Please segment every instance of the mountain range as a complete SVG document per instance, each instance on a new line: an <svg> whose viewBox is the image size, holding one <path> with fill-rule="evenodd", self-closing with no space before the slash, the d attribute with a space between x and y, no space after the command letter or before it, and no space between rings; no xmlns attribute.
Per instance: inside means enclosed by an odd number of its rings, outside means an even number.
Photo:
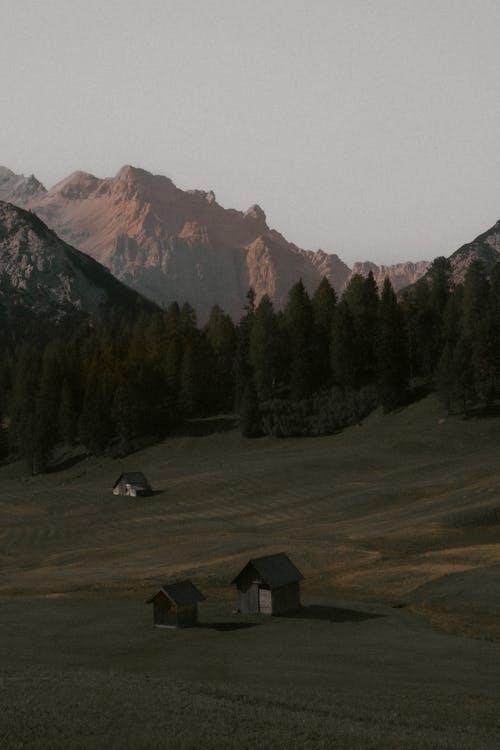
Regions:
<svg viewBox="0 0 500 750"><path fill-rule="evenodd" d="M0 198L34 211L64 240L108 267L117 278L160 305L188 301L196 310L201 321L206 318L212 306L216 303L238 320L241 314L249 287L253 287L257 301L266 293L278 308L283 306L290 288L300 277L310 292L315 290L324 275L339 293L355 272L367 275L371 270L380 285L387 275L397 290L415 281L427 271L427 261L380 266L368 262L356 264L351 270L336 254L301 249L268 226L264 211L256 203L244 212L221 207L212 191L180 190L169 178L126 165L112 178L100 179L84 172L75 172L48 190L32 175L26 178L0 166Z"/></svg>

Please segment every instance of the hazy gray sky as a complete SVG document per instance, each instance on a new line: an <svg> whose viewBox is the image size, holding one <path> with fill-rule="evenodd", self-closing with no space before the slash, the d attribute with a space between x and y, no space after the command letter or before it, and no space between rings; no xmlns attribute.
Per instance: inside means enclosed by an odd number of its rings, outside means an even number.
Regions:
<svg viewBox="0 0 500 750"><path fill-rule="evenodd" d="M35 173L48 187L79 168L101 177L114 175L123 164L132 164L171 177L180 188L213 189L220 204L243 210L256 201L266 211L269 223L301 247L338 252L346 262L369 259L380 262L426 258L451 252L500 219L500 1L491 0L141 0L0 0L2 84L0 88L0 163L21 174Z"/></svg>

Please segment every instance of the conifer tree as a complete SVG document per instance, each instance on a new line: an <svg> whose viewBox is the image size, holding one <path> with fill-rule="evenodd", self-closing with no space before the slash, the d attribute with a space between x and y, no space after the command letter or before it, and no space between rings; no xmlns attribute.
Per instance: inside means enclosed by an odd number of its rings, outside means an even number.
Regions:
<svg viewBox="0 0 500 750"><path fill-rule="evenodd" d="M31 473L35 473L37 469L36 462L36 402L39 383L40 355L34 347L25 344L18 353L13 376L14 387L10 407L10 419L9 440L13 448L18 451L21 456L25 458L28 469Z"/></svg>
<svg viewBox="0 0 500 750"><path fill-rule="evenodd" d="M331 335L337 300L336 293L325 276L324 276L312 298L313 317L315 330L314 334L313 355L317 387L320 388L331 385L332 380L331 357Z"/></svg>
<svg viewBox="0 0 500 750"><path fill-rule="evenodd" d="M377 344L378 366L378 386L380 398L385 411L388 411L401 405L404 401L407 393L409 373L408 350L407 340L403 314L389 279L385 278L380 302L379 319L379 330Z"/></svg>
<svg viewBox="0 0 500 750"><path fill-rule="evenodd" d="M316 387L315 368L313 359L314 349L314 334L313 309L310 299L301 279L290 289L284 311L284 321L286 326L290 360L290 392L292 400L300 400L311 394Z"/></svg>
<svg viewBox="0 0 500 750"><path fill-rule="evenodd" d="M463 338L470 346L471 362L474 384L474 389L477 399L483 401L490 401L492 397L492 387L494 380L494 359L490 344L490 286L483 265L480 261L474 261L467 270L464 281L462 326L463 332Z"/></svg>
<svg viewBox="0 0 500 750"><path fill-rule="evenodd" d="M233 369L236 341L235 328L231 318L216 304L212 309L207 323L204 329L204 333L209 347L209 361L205 363L210 380L210 399L215 410L224 410L232 408L233 400L234 374Z"/></svg>
<svg viewBox="0 0 500 750"><path fill-rule="evenodd" d="M271 300L264 294L256 310L250 335L249 350L249 360L252 370L255 388L259 401L265 401L272 397L279 379L282 362L281 348L282 344L278 322Z"/></svg>
<svg viewBox="0 0 500 750"><path fill-rule="evenodd" d="M102 453L109 444L113 436L113 425L111 413L113 386L112 381L112 373L103 366L102 359L97 352L88 371L81 415L79 422L79 430L81 441L89 451L95 454Z"/></svg>
<svg viewBox="0 0 500 750"><path fill-rule="evenodd" d="M378 290L372 271L366 278L358 274L354 275L350 280L343 294L342 301L346 303L350 311L352 323L352 339L350 345L350 358L353 369L351 385L356 388L374 381L376 377L376 360L375 347L377 327L377 316L379 303Z"/></svg>
<svg viewBox="0 0 500 750"><path fill-rule="evenodd" d="M236 330L236 345L234 362L233 366L234 380L234 403L236 409L239 413L243 396L247 385L253 378L252 367L250 361L250 342L251 332L255 316L255 292L251 287L246 295L247 302L244 308L244 314L240 320Z"/></svg>
<svg viewBox="0 0 500 750"><path fill-rule="evenodd" d="M249 380L246 387L241 401L240 418L240 428L241 434L245 437L254 437L258 435L259 431L259 408L257 395L252 380Z"/></svg>
<svg viewBox="0 0 500 750"><path fill-rule="evenodd" d="M201 394L202 386L201 378L202 374L198 362L194 341L189 341L183 350L180 378L179 404L182 414L189 416L194 416L199 412L202 398Z"/></svg>
<svg viewBox="0 0 500 750"><path fill-rule="evenodd" d="M61 392L61 376L57 341L46 346L43 354L40 380L36 397L35 406L34 439L33 465L36 472L45 470L58 436L58 416Z"/></svg>
<svg viewBox="0 0 500 750"><path fill-rule="evenodd" d="M353 316L346 301L342 300L336 308L332 329L331 350L332 371L336 383L343 388L354 388L358 387L357 378L359 355Z"/></svg>
<svg viewBox="0 0 500 750"><path fill-rule="evenodd" d="M337 303L337 296L327 277L323 277L312 298L312 303L314 322L325 336L329 337Z"/></svg>
<svg viewBox="0 0 500 750"><path fill-rule="evenodd" d="M67 377L62 381L60 400L58 411L58 433L61 440L71 446L75 443L77 435L78 415L75 403L75 399Z"/></svg>

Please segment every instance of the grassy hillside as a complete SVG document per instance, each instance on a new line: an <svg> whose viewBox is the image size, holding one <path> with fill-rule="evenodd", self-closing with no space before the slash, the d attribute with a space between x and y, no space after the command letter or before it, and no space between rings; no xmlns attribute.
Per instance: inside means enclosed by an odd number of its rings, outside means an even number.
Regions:
<svg viewBox="0 0 500 750"><path fill-rule="evenodd" d="M25 477L17 464L0 468L0 677L0 742L10 748L192 747L497 748L500 729L497 713L500 629L498 625L500 565L500 470L497 460L500 420L447 418L433 399L429 399L392 415L374 414L362 425L329 438L244 441L228 422L214 435L179 435L124 460L81 458L67 461L67 468L42 477ZM304 574L303 599L306 606L300 616L286 618L244 617L232 614L237 598L228 583L250 556L285 549ZM190 575L209 599L201 608L202 628L186 631L154 631L151 608L143 603L164 578ZM134 500L112 496L111 485L122 470L144 470L157 492L153 497Z"/></svg>

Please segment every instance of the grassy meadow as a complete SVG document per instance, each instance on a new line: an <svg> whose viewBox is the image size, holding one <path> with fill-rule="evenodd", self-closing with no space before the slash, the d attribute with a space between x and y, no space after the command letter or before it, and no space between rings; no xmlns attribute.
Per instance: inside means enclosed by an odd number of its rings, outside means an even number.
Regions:
<svg viewBox="0 0 500 750"><path fill-rule="evenodd" d="M58 470L42 476L28 477L19 463L0 467L0 747L57 750L112 748L440 748L477 750L500 747L500 482L500 419L448 418L432 397L394 414L374 413L362 424L330 438L243 440L230 419L196 423L191 430L123 459L66 456ZM305 576L302 588L303 610L294 616L278 618L235 615L236 591L229 583L249 557L285 550ZM182 631L155 630L146 600L165 579L190 576L208 598L200 607L201 627ZM135 499L112 496L111 485L123 470L143 470L157 491L152 497Z"/></svg>

